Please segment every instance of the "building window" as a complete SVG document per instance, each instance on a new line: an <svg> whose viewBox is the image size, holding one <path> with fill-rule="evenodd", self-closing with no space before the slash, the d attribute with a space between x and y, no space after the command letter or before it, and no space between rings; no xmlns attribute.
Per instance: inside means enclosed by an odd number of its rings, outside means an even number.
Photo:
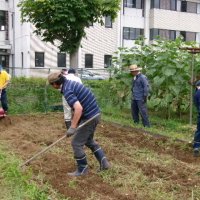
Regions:
<svg viewBox="0 0 200 200"><path fill-rule="evenodd" d="M44 52L35 52L35 67L44 67Z"/></svg>
<svg viewBox="0 0 200 200"><path fill-rule="evenodd" d="M151 0L151 8L160 8L160 0Z"/></svg>
<svg viewBox="0 0 200 200"><path fill-rule="evenodd" d="M197 3L193 2L185 1L181 1L181 12L198 13L197 12Z"/></svg>
<svg viewBox="0 0 200 200"><path fill-rule="evenodd" d="M181 11L183 12L187 12L187 2L185 1L181 1Z"/></svg>
<svg viewBox="0 0 200 200"><path fill-rule="evenodd" d="M171 40L175 40L176 38L176 31L174 30L170 30L169 33L169 39Z"/></svg>
<svg viewBox="0 0 200 200"><path fill-rule="evenodd" d="M182 36L184 41L196 41L196 33L194 32L190 32L180 31L180 35Z"/></svg>
<svg viewBox="0 0 200 200"><path fill-rule="evenodd" d="M0 31L5 31L6 23L6 12L4 11L0 11Z"/></svg>
<svg viewBox="0 0 200 200"><path fill-rule="evenodd" d="M154 40L158 35L159 37L159 29L150 29L150 40Z"/></svg>
<svg viewBox="0 0 200 200"><path fill-rule="evenodd" d="M143 29L133 28L128 27L124 27L123 30L123 39L130 40L135 40L140 36L144 34L144 30Z"/></svg>
<svg viewBox="0 0 200 200"><path fill-rule="evenodd" d="M152 9L155 8L168 10L172 10L176 11L177 9L177 0L151 0L151 7Z"/></svg>
<svg viewBox="0 0 200 200"><path fill-rule="evenodd" d="M156 39L156 37L160 36L161 39L170 40L175 40L176 38L176 31L174 30L158 29L150 29L150 40L152 40Z"/></svg>
<svg viewBox="0 0 200 200"><path fill-rule="evenodd" d="M93 68L93 55L91 54L85 54L85 68Z"/></svg>
<svg viewBox="0 0 200 200"><path fill-rule="evenodd" d="M112 62L112 56L110 55L104 55L104 68L112 67L111 66Z"/></svg>
<svg viewBox="0 0 200 200"><path fill-rule="evenodd" d="M134 8L141 9L143 8L143 4L144 0L124 0L124 7Z"/></svg>
<svg viewBox="0 0 200 200"><path fill-rule="evenodd" d="M112 28L112 20L111 16L105 16L105 27L108 28Z"/></svg>
<svg viewBox="0 0 200 200"><path fill-rule="evenodd" d="M170 10L176 11L177 9L177 0L170 0Z"/></svg>
<svg viewBox="0 0 200 200"><path fill-rule="evenodd" d="M66 65L66 54L64 53L58 53L57 56L57 66L60 67L64 67L65 69Z"/></svg>

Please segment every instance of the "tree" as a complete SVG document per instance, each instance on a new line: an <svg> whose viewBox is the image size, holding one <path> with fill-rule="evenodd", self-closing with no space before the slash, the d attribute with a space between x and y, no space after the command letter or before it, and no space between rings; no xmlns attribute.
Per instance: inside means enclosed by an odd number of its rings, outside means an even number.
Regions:
<svg viewBox="0 0 200 200"><path fill-rule="evenodd" d="M44 42L50 42L54 45L57 40L59 44L58 47L61 51L71 53L75 52L78 47L79 47L81 39L85 36L85 28L89 27L90 23L98 22L103 24L102 17L105 16L110 16L114 20L116 17L119 10L120 0L21 0L18 6L20 7L21 12L21 16L22 22L29 22L36 26L36 30L34 32L38 35L42 36Z"/></svg>

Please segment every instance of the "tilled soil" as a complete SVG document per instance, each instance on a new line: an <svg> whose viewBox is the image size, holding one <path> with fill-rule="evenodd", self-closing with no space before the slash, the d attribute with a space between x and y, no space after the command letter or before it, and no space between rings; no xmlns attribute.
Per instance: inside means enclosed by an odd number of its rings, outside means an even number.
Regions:
<svg viewBox="0 0 200 200"><path fill-rule="evenodd" d="M189 145L179 141L173 141L168 138L160 136L160 137L147 134L142 130L122 126L102 121L97 128L95 137L105 151L107 156L110 161L112 168L106 172L108 175L97 172L98 164L92 154L86 148L89 164L89 174L86 176L74 178L67 175L67 172L72 172L75 168L74 160L69 138L61 142L48 151L31 162L30 166L25 167L27 168L31 167L36 175L41 172L44 176L44 181L49 183L57 191L62 194L67 198L74 199L79 199L126 200L153 199L147 190L146 194L144 186L137 186L129 183L124 177L130 177L129 172L134 174L134 170L139 169L150 184L160 181L167 184L163 188L163 192L175 195L172 199L191 199L193 188L200 188L200 169L198 172L198 167L200 163L200 158L194 158L192 155L192 149ZM11 116L0 120L0 142L8 145L9 149L19 156L24 162L28 159L54 142L63 136L65 132L65 127L62 113L51 114L45 115ZM157 155L159 161L152 161L151 156L145 157L149 152ZM172 163L168 165L163 164L169 158ZM125 180L119 183L120 178ZM136 154L133 152L140 152Z"/></svg>

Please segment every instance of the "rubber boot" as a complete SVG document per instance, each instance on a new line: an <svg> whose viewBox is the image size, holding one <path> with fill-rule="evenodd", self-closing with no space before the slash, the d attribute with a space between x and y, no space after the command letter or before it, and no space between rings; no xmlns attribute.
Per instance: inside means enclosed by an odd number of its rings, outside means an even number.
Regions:
<svg viewBox="0 0 200 200"><path fill-rule="evenodd" d="M65 121L66 128L69 129L71 125L71 121Z"/></svg>
<svg viewBox="0 0 200 200"><path fill-rule="evenodd" d="M88 168L86 156L85 156L81 158L76 158L77 166L77 168L75 172L69 173L68 174L68 175L73 176L79 176L86 175L88 172Z"/></svg>
<svg viewBox="0 0 200 200"><path fill-rule="evenodd" d="M99 161L100 167L99 171L106 170L110 168L110 165L106 157L105 156L105 155L102 149L100 148L98 149L95 151L94 150L94 154L97 160Z"/></svg>

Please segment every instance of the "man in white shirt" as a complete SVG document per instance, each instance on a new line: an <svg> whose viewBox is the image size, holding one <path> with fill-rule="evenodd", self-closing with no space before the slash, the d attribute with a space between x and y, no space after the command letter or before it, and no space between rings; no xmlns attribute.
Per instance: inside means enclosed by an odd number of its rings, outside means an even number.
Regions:
<svg viewBox="0 0 200 200"><path fill-rule="evenodd" d="M63 95L62 97L63 104L64 114L64 118L67 130L68 128L69 130L69 128L71 125L72 112L71 108L68 104ZM76 74L76 70L73 68L71 68L67 71L66 69L62 69L61 73L66 77L66 79L74 81L82 84L82 83L81 79L77 76L74 74Z"/></svg>

